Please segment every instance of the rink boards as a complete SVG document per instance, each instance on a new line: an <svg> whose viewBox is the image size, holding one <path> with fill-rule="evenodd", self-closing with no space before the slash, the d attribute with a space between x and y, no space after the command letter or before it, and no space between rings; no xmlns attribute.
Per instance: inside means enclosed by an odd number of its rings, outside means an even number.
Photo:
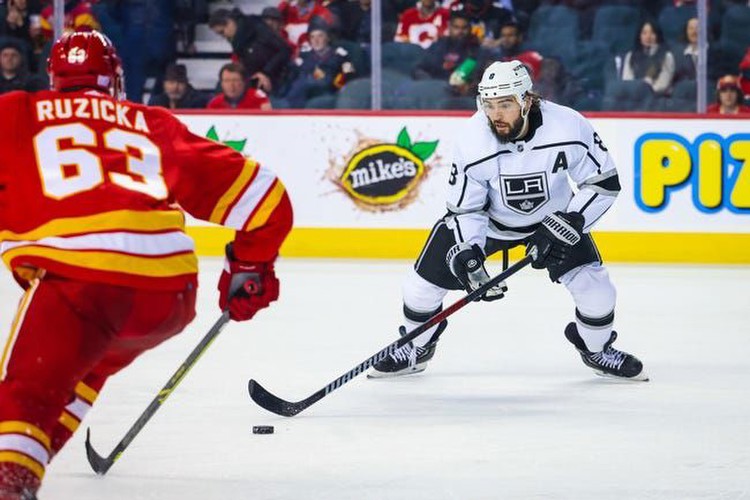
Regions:
<svg viewBox="0 0 750 500"><path fill-rule="evenodd" d="M197 112L179 116L194 133L223 141L275 171L286 185L295 209L295 228L281 251L283 256L318 257L415 258L434 222L445 212L445 189L451 178L451 155L454 131L468 115L464 113L425 113L418 115L389 112L374 114L357 112L319 113L208 114ZM600 147L608 148L618 167L622 191L613 207L598 224L595 236L607 261L644 262L750 263L750 132L747 119L708 119L699 115L641 115L619 116L594 114L590 117L601 139ZM191 219L189 229L200 255L219 255L232 232ZM529 183L512 203L520 212L533 206L543 194L535 190L545 179Z"/></svg>

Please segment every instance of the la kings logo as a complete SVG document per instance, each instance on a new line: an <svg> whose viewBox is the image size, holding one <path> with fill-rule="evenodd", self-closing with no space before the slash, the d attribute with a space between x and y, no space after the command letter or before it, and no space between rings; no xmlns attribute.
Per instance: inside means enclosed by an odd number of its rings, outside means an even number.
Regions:
<svg viewBox="0 0 750 500"><path fill-rule="evenodd" d="M523 175L500 175L500 181L504 204L509 208L515 212L524 215L528 215L535 212L549 200L548 187L546 173L542 173Z"/></svg>

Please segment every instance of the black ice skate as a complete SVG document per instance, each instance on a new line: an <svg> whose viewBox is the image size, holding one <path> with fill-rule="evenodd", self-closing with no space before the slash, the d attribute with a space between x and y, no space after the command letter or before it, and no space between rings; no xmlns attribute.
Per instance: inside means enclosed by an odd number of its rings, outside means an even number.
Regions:
<svg viewBox="0 0 750 500"><path fill-rule="evenodd" d="M575 323L571 322L565 329L565 336L576 348L580 353L583 363L593 369L598 375L640 381L648 381L648 377L643 370L643 365L636 357L626 352L620 351L611 346L617 337L617 333L613 331L608 342L604 346L601 352L590 352L579 334Z"/></svg>
<svg viewBox="0 0 750 500"><path fill-rule="evenodd" d="M381 361L373 365L372 369L367 376L369 378L387 378L419 373L425 370L428 361L434 356L438 339L440 335L447 325L447 322L443 322L438 327L436 331L432 336L430 341L424 346L414 346L412 342L405 344ZM400 327L400 332L402 336L406 334L404 327Z"/></svg>
<svg viewBox="0 0 750 500"><path fill-rule="evenodd" d="M415 346L410 342L395 350L395 352L373 366L372 371L367 374L368 378L384 378L419 373L425 370L427 363L434 355L436 348L436 342L431 342L424 346Z"/></svg>

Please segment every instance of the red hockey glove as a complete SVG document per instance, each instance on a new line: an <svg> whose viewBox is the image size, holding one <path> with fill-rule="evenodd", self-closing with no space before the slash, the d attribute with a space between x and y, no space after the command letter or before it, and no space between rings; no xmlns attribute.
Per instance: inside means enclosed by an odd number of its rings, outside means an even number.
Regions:
<svg viewBox="0 0 750 500"><path fill-rule="evenodd" d="M251 319L258 311L269 306L272 301L278 300L279 290L279 282L275 275L273 262L261 263L244 262L234 259L231 242L227 247L224 268L219 280L218 287L220 294L219 305L222 311L228 308L230 314L230 318L236 321L243 321Z"/></svg>

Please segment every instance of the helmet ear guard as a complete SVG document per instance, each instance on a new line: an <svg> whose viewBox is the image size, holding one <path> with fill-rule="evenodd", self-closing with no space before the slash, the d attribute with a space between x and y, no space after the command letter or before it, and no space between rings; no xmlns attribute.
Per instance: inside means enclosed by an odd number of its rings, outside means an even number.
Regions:
<svg viewBox="0 0 750 500"><path fill-rule="evenodd" d="M94 31L68 33L64 35L53 44L47 63L47 69L50 76L50 84L52 89L60 91L78 88L93 88L103 91L120 100L125 98L124 87L124 79L121 61L111 41L102 33Z"/></svg>

